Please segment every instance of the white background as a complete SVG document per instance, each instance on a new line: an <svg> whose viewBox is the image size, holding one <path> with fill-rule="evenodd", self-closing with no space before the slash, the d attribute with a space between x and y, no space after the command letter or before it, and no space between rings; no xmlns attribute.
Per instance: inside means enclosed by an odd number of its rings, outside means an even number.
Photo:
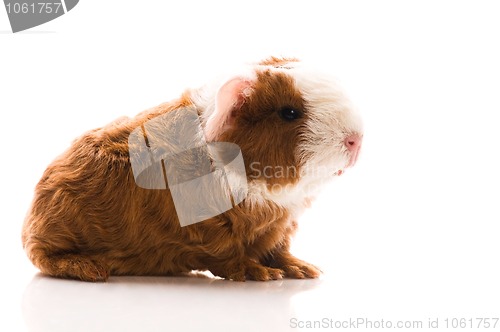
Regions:
<svg viewBox="0 0 500 332"><path fill-rule="evenodd" d="M0 8L0 29L1 203L1 301L8 305L0 320L0 330L59 331L84 331L249 330L292 331L290 320L295 317L302 322L321 319L422 320L425 328L429 318L438 319L442 328L446 318L477 318L500 317L500 156L500 5L495 1L199 1L82 1L69 13L48 23L19 34L12 34L4 8ZM320 280L236 283L198 279L152 278L112 278L108 284L88 284L39 277L21 249L20 229L35 185L48 163L84 131L108 123L121 115L132 115L179 95L185 88L199 86L228 66L261 59L270 55L296 56L336 75L364 117L366 132L360 163L333 183L303 217L293 251L300 257L321 266L325 273Z"/></svg>

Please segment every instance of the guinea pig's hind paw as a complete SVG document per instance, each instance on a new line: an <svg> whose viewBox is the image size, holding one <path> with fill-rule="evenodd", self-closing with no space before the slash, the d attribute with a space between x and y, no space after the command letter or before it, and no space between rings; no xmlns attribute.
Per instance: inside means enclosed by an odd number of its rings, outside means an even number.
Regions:
<svg viewBox="0 0 500 332"><path fill-rule="evenodd" d="M278 280L283 278L285 274L283 270L275 268L267 267L260 265L255 265L248 268L246 272L247 278L251 280L261 281Z"/></svg>
<svg viewBox="0 0 500 332"><path fill-rule="evenodd" d="M101 264L97 262L93 261L93 264L87 268L84 274L80 279L84 281L98 282L102 282L107 280L108 279L110 274L107 268Z"/></svg>
<svg viewBox="0 0 500 332"><path fill-rule="evenodd" d="M264 266L258 263L249 260L246 262L232 267L234 268L226 268L220 271L210 270L215 274L229 280L236 281L243 281L250 280L261 281L278 280L284 278L285 272L281 269Z"/></svg>
<svg viewBox="0 0 500 332"><path fill-rule="evenodd" d="M91 282L99 282L106 281L109 276L109 270L97 260L95 260L83 255L68 254L60 256L46 258L50 264L50 269L42 269L42 272L44 272L55 277L68 278Z"/></svg>

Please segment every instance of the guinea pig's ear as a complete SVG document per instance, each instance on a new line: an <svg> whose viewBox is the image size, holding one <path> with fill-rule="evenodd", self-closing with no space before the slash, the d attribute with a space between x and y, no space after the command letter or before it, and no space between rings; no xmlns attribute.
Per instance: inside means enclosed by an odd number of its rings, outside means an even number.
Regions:
<svg viewBox="0 0 500 332"><path fill-rule="evenodd" d="M212 114L207 119L205 127L205 137L208 142L214 141L227 129L234 125L234 123L237 113L245 102L246 98L252 93L252 80L247 78L239 77L235 78L231 79L221 86L217 93L215 103L215 108Z"/></svg>

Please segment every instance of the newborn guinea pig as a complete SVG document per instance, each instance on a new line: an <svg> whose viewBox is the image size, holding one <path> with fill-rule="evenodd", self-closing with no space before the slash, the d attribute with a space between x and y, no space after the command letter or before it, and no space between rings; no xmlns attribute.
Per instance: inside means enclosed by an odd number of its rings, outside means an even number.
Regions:
<svg viewBox="0 0 500 332"><path fill-rule="evenodd" d="M208 271L217 276L236 281L290 278L317 278L321 272L318 268L293 256L289 251L291 238L296 230L298 217L317 194L322 185L356 163L363 135L361 120L352 105L337 85L326 75L310 70L297 59L273 58L249 65L223 81L185 92L180 98L145 111L132 118L122 118L106 126L87 132L73 142L70 148L49 165L35 189L34 199L23 226L22 237L23 246L34 265L46 275L90 281L104 281L111 275L179 275L195 270ZM132 152L133 136L145 142L143 151L154 154L160 149L151 147L152 141L170 140L169 135L178 135L179 130L188 136L187 141L200 142L198 154L175 154L164 162L141 161L148 165L156 165L161 177L171 168L182 176L185 168L192 172L194 160L208 158L209 172L215 180L201 185L180 202L185 211L199 211L199 220L183 225L176 192L182 193L182 187L168 176L159 187L150 180L156 175L152 171L141 177L133 162L140 153ZM203 147L223 143L236 147L235 161L240 156L242 172L227 172L224 182L216 168L216 149ZM217 201L217 192L230 192L229 207L208 211L197 207L197 195ZM199 126L180 128L176 122L186 114L194 114Z"/></svg>

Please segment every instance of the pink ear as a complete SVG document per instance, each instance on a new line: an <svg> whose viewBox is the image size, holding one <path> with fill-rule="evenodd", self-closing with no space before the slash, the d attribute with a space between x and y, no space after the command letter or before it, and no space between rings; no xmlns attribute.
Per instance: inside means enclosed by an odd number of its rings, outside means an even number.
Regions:
<svg viewBox="0 0 500 332"><path fill-rule="evenodd" d="M251 92L251 81L245 78L237 77L228 81L221 87L217 93L214 112L208 117L205 128L205 137L208 142L214 141L228 128L232 126L237 112L245 102L245 98L249 96Z"/></svg>

